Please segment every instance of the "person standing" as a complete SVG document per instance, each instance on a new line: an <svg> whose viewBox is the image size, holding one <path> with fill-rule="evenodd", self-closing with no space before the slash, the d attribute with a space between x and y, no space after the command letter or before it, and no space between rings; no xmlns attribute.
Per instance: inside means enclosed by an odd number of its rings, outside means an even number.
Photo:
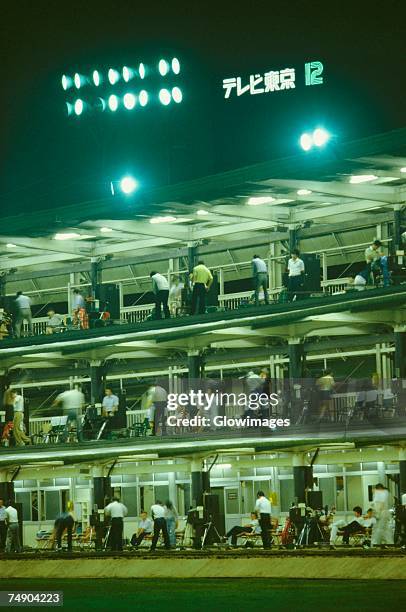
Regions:
<svg viewBox="0 0 406 612"><path fill-rule="evenodd" d="M299 252L297 249L293 249L291 253L291 257L288 262L287 268L288 276L288 291L289 301L300 299L300 297L298 294L302 287L304 278L305 268L303 260L299 256Z"/></svg>
<svg viewBox="0 0 406 612"><path fill-rule="evenodd" d="M72 320L74 326L80 329L89 329L89 321L87 312L86 307L86 303L84 297L79 289L73 289L72 306Z"/></svg>
<svg viewBox="0 0 406 612"><path fill-rule="evenodd" d="M156 548L160 533L162 532L163 537L164 541L165 549L170 550L170 543L167 528L167 524L165 518L165 509L162 502L157 499L155 503L151 507L151 514L154 521L154 533L151 546L150 551L154 551Z"/></svg>
<svg viewBox="0 0 406 612"><path fill-rule="evenodd" d="M170 500L167 500L165 504L165 517L170 545L172 548L176 548L176 527L178 518L178 514L176 508Z"/></svg>
<svg viewBox="0 0 406 612"><path fill-rule="evenodd" d="M4 552L6 544L7 534L7 515L6 508L4 504L4 500L0 497L0 552Z"/></svg>
<svg viewBox="0 0 406 612"><path fill-rule="evenodd" d="M76 429L78 443L82 441L82 412L85 402L85 398L83 393L78 388L74 388L66 391L58 395L53 404L54 406L62 404L63 414L68 417L67 422L67 429L70 429L73 423Z"/></svg>
<svg viewBox="0 0 406 612"><path fill-rule="evenodd" d="M33 335L32 315L31 308L31 298L25 295L22 291L18 291L16 295L15 304L16 314L15 325L14 329L15 337L20 338L22 326L24 321L28 322L29 335Z"/></svg>
<svg viewBox="0 0 406 612"><path fill-rule="evenodd" d="M67 548L69 552L72 551L72 535L74 524L74 519L72 515L68 512L61 512L57 517L54 524L55 535L57 542L57 550L60 551L62 550L62 537L65 530L67 531Z"/></svg>
<svg viewBox="0 0 406 612"><path fill-rule="evenodd" d="M270 531L271 529L271 509L272 511L271 503L265 496L264 491L258 491L256 505L255 509L259 515L259 523L261 530L261 536L264 549L270 549L272 544L271 541Z"/></svg>
<svg viewBox="0 0 406 612"><path fill-rule="evenodd" d="M268 281L267 264L258 255L254 255L252 259L252 269L254 282L255 296L255 306L259 306L259 296L260 290L262 287L264 295L265 303L269 305L269 298L267 289Z"/></svg>
<svg viewBox="0 0 406 612"><path fill-rule="evenodd" d="M389 509L389 492L387 488L379 482L375 487L373 495L373 505L376 521L372 529L371 548L378 545L383 546L386 544L391 544L392 536L390 532L390 525L391 515Z"/></svg>
<svg viewBox="0 0 406 612"><path fill-rule="evenodd" d="M182 305L182 292L184 288L184 284L180 281L179 277L174 277L170 287L169 296L169 301L171 314L176 317L179 313L181 309Z"/></svg>
<svg viewBox="0 0 406 612"><path fill-rule="evenodd" d="M190 276L193 286L191 309L191 314L205 314L206 310L206 295L212 285L213 277L209 269L205 265L201 259L193 270Z"/></svg>
<svg viewBox="0 0 406 612"><path fill-rule="evenodd" d="M168 395L166 390L162 385L156 384L153 389L151 400L154 407L153 426L152 435L156 436L160 427L161 432L161 436L166 434L166 422L167 400Z"/></svg>
<svg viewBox="0 0 406 612"><path fill-rule="evenodd" d="M105 387L105 395L102 402L102 417L112 418L117 411L119 407L119 398L115 395L110 387Z"/></svg>
<svg viewBox="0 0 406 612"><path fill-rule="evenodd" d="M3 395L3 408L5 411L5 423L13 422L14 410L14 399L13 390L9 386L5 391Z"/></svg>
<svg viewBox="0 0 406 612"><path fill-rule="evenodd" d="M161 274L155 271L151 271L150 275L152 282L152 288L155 298L155 315L156 319L161 319L162 315L161 306L162 306L165 318L170 318L170 313L168 305L169 289L169 284L167 278Z"/></svg>
<svg viewBox="0 0 406 612"><path fill-rule="evenodd" d="M13 433L16 446L23 446L31 443L31 439L27 436L25 432L24 415L24 398L20 395L13 389L11 397L13 401L14 416L13 417Z"/></svg>
<svg viewBox="0 0 406 612"><path fill-rule="evenodd" d="M10 500L6 509L7 534L6 547L6 552L8 553L13 552L20 553L22 549L21 545L18 515L16 508L14 506L14 502Z"/></svg>
<svg viewBox="0 0 406 612"><path fill-rule="evenodd" d="M112 502L105 507L104 511L106 515L111 517L111 529L110 533L111 551L123 551L123 530L124 526L123 519L128 513L127 507L119 501L118 497L114 497Z"/></svg>
<svg viewBox="0 0 406 612"><path fill-rule="evenodd" d="M370 246L365 249L365 257L367 264L370 264L372 272L379 270L382 274L383 282L383 286L385 287L389 286L390 282L390 277L388 265L388 257L384 254L382 242L379 240L375 240Z"/></svg>
<svg viewBox="0 0 406 612"><path fill-rule="evenodd" d="M332 394L334 390L335 382L333 375L331 370L327 369L323 371L322 376L316 380L316 385L319 391L319 403L320 407L319 418L320 421L324 419L327 413L328 420L334 420L333 407Z"/></svg>

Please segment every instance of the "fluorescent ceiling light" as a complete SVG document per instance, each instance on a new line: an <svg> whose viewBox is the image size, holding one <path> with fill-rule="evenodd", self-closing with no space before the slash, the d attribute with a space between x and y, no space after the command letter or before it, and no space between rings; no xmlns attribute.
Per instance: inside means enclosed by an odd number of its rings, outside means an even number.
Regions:
<svg viewBox="0 0 406 612"><path fill-rule="evenodd" d="M368 175L355 175L351 176L350 181L351 184L358 184L375 180L378 178L376 175L370 174Z"/></svg>
<svg viewBox="0 0 406 612"><path fill-rule="evenodd" d="M100 232L104 233L108 233L113 231L113 229L109 227L101 227L100 230Z"/></svg>
<svg viewBox="0 0 406 612"><path fill-rule="evenodd" d="M210 213L207 210L201 209L197 211L197 215L202 216L208 215Z"/></svg>
<svg viewBox="0 0 406 612"><path fill-rule="evenodd" d="M54 237L55 240L65 240L78 238L81 235L75 232L67 232L65 233L56 233Z"/></svg>
<svg viewBox="0 0 406 612"><path fill-rule="evenodd" d="M16 248L17 246L16 244L12 243L7 243L6 246L8 248Z"/></svg>
<svg viewBox="0 0 406 612"><path fill-rule="evenodd" d="M309 195L313 192L311 190L305 189L300 189L297 191L297 195L302 196Z"/></svg>
<svg viewBox="0 0 406 612"><path fill-rule="evenodd" d="M401 173L406 173L406 167L401 167L400 170Z"/></svg>
<svg viewBox="0 0 406 612"><path fill-rule="evenodd" d="M168 222L172 222L177 220L176 217L170 216L158 216L160 217L155 217L150 219L150 223L152 224L156 224Z"/></svg>
<svg viewBox="0 0 406 612"><path fill-rule="evenodd" d="M247 204L251 206L254 206L266 204L274 201L276 199L270 196L261 196L259 197L250 197L248 200Z"/></svg>
<svg viewBox="0 0 406 612"><path fill-rule="evenodd" d="M87 239L94 238L94 236L92 235L80 234L76 232L64 232L60 233L56 233L54 236L54 239L57 240L81 239Z"/></svg>

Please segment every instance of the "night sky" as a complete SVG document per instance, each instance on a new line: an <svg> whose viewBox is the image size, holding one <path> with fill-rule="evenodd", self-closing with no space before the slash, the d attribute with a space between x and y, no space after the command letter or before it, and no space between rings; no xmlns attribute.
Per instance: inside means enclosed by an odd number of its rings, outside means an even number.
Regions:
<svg viewBox="0 0 406 612"><path fill-rule="evenodd" d="M297 141L301 131L322 124L344 141L406 125L405 27L405 2L390 0L365 2L275 2L147 2L39 1L1 3L0 42L1 86L0 203L4 215L94 200L109 195L109 181L131 172L145 189L298 152ZM137 65L140 60L154 67L160 57L179 57L183 68L178 82L184 93L183 103L165 108L157 104L131 111L86 113L79 118L66 116L65 103L67 97L60 84L61 74L90 73L95 68L106 71L110 66ZM245 82L251 74L296 67L296 90L252 96L246 95L225 100L221 79L240 75ZM304 87L304 62L318 59L324 63L324 85Z"/></svg>

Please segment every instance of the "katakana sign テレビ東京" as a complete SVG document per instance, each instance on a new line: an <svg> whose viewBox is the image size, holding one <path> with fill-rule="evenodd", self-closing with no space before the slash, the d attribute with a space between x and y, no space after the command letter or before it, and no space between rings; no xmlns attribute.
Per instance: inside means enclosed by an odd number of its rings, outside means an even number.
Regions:
<svg viewBox="0 0 406 612"><path fill-rule="evenodd" d="M234 92L238 97L247 93L250 95L264 94L296 88L296 72L295 68L286 68L279 70L271 70L262 74L258 73L249 75L249 79L243 81L242 77L232 77L223 79L224 98L229 99ZM323 84L323 64L319 61L305 62L304 81L307 86Z"/></svg>

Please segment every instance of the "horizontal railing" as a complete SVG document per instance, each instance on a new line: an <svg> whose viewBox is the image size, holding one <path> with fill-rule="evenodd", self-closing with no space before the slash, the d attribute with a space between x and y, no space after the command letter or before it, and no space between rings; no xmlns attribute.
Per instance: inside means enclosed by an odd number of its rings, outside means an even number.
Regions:
<svg viewBox="0 0 406 612"><path fill-rule="evenodd" d="M122 307L120 311L121 318L129 323L139 323L144 321L150 316L156 306L152 303L146 304ZM220 307L230 310L238 309L242 303L251 301L254 292L253 290L232 293L220 294L218 298ZM321 282L322 291L331 295L344 292L350 282L350 278L344 278L332 279ZM37 317L33 319L33 333L37 335L46 333L47 321L47 317ZM267 290L271 300L276 301L283 288L282 286ZM28 325L24 321L24 333L28 333ZM63 315L62 316L67 317L70 315Z"/></svg>

